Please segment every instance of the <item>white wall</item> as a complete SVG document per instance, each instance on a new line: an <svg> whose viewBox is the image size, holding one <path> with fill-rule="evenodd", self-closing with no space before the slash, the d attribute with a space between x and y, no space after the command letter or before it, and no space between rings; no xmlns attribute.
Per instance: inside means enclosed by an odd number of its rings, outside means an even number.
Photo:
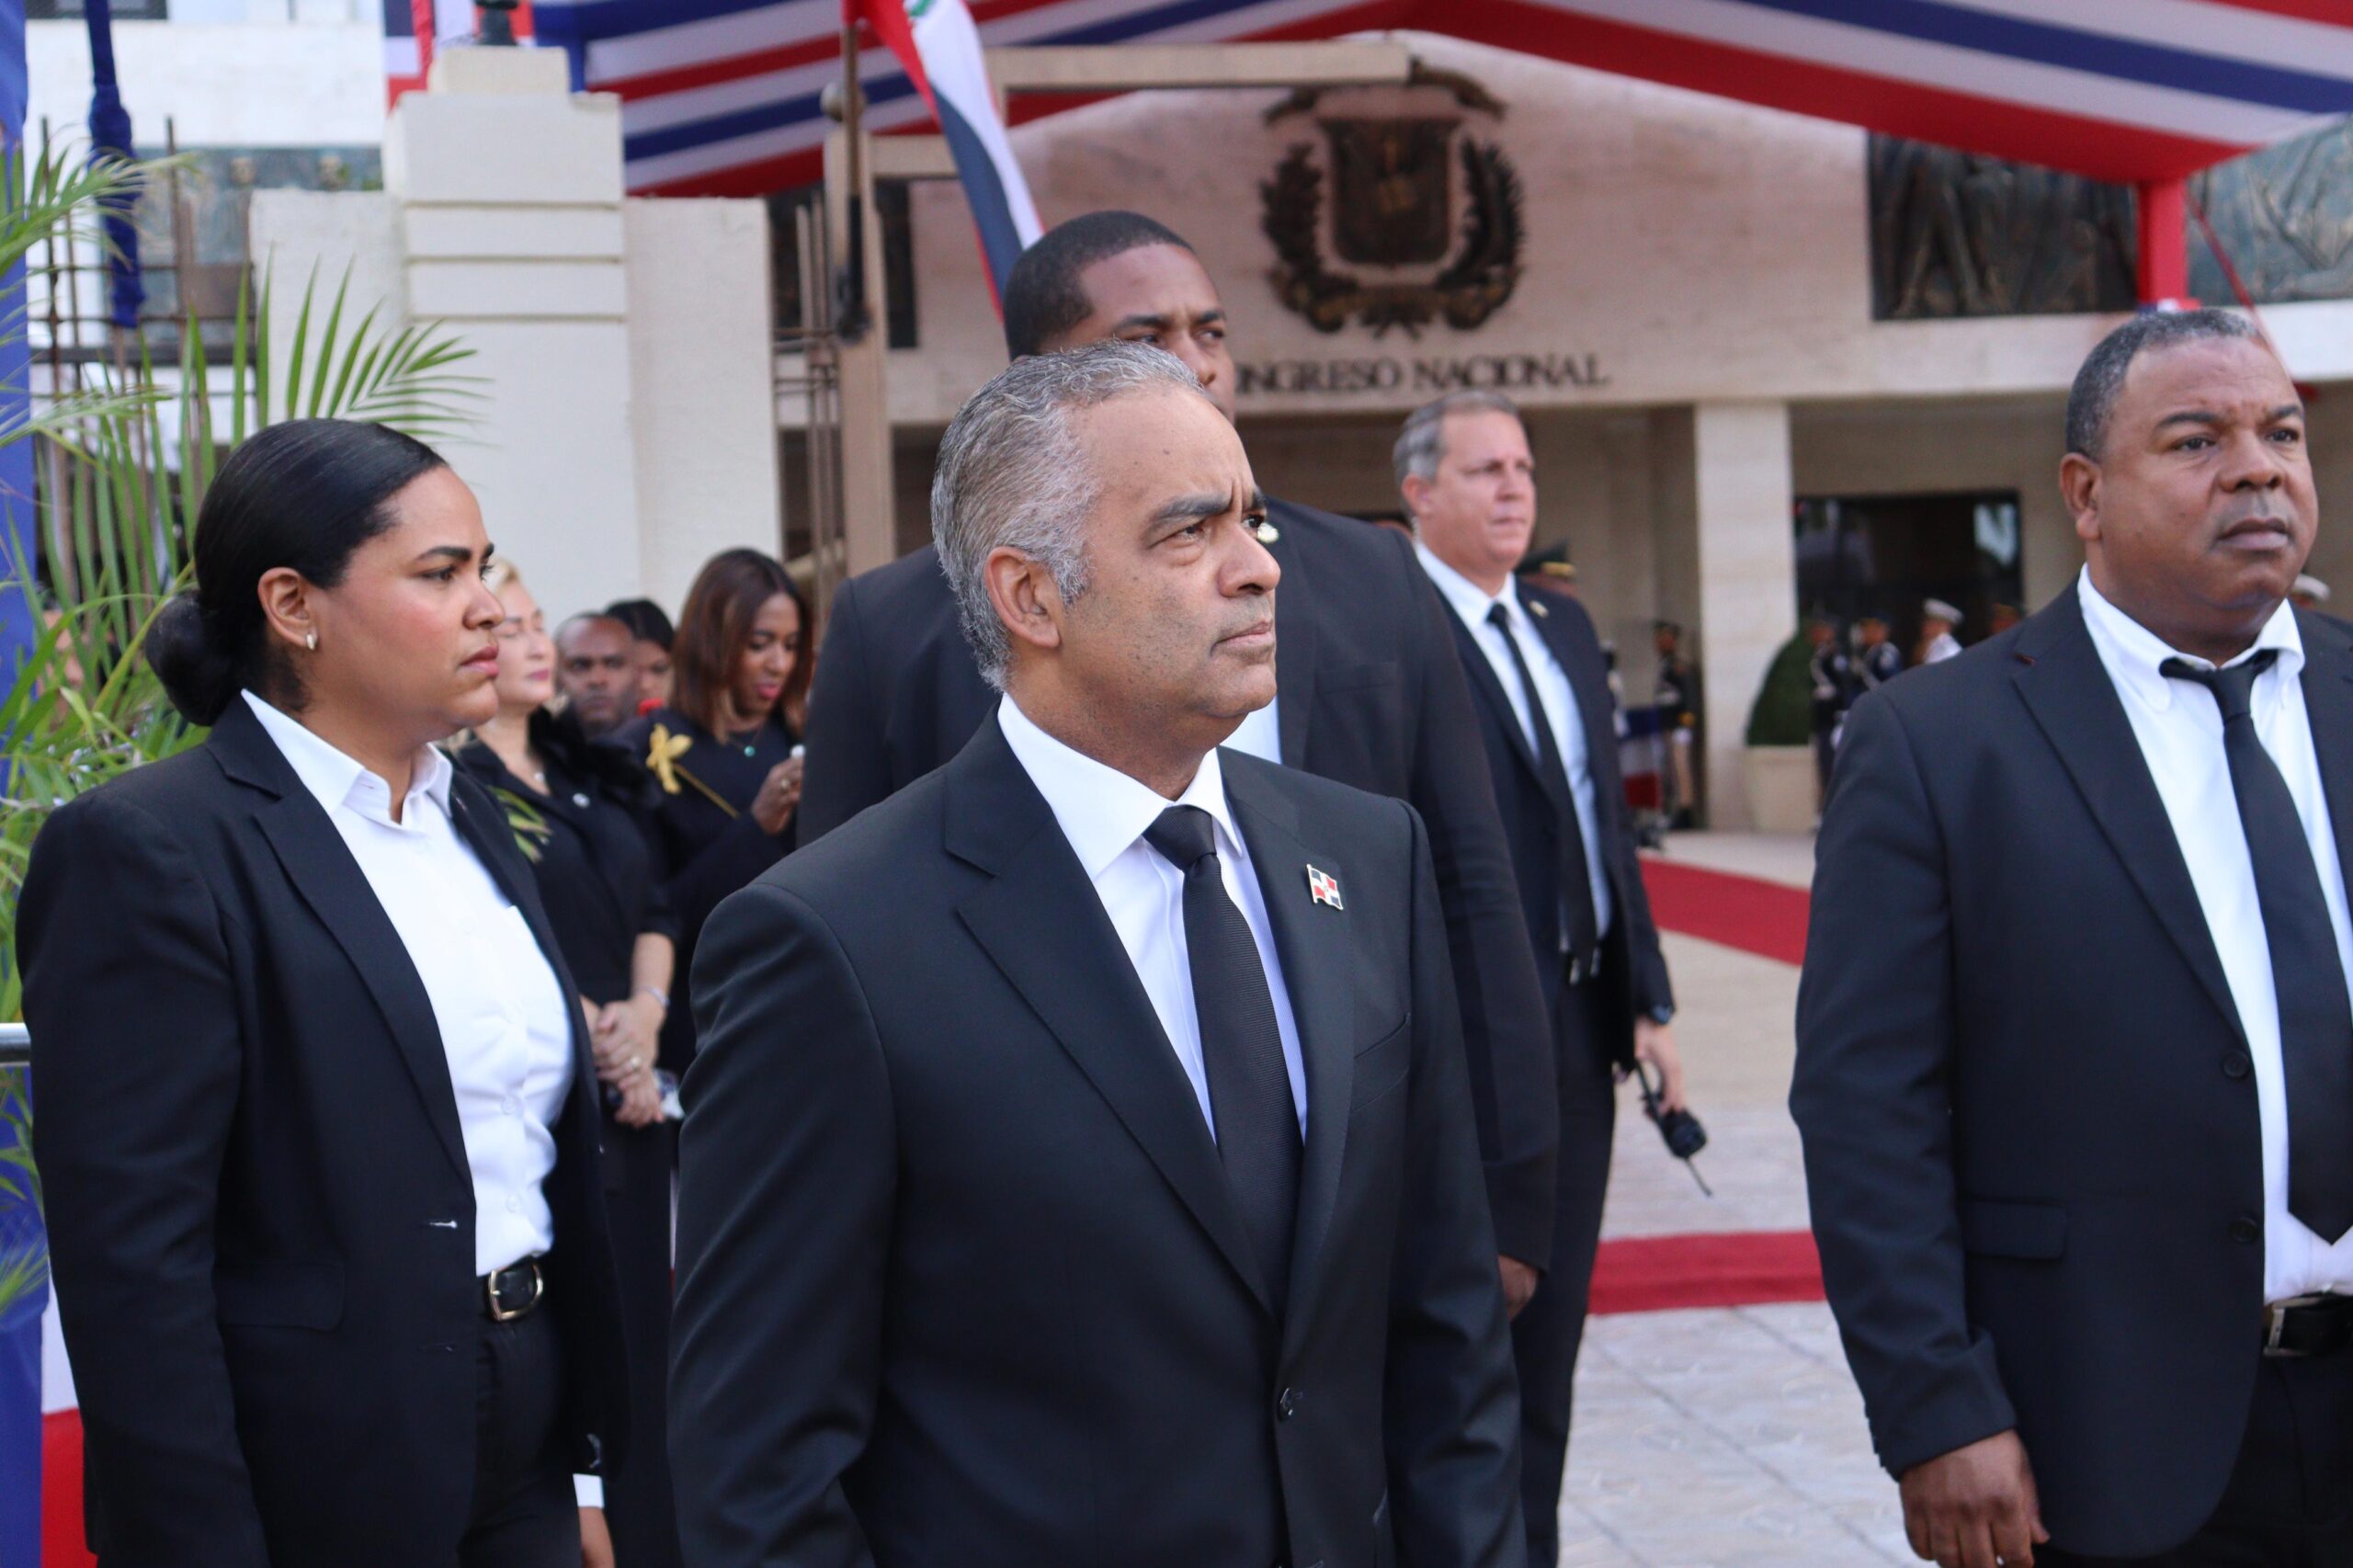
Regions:
<svg viewBox="0 0 2353 1568"><path fill-rule="evenodd" d="M635 451L642 590L676 611L701 562L721 550L742 545L779 553L782 526L769 318L768 233L764 203L746 200L635 199L625 203L632 437Z"/></svg>
<svg viewBox="0 0 2353 1568"><path fill-rule="evenodd" d="M316 266L327 294L351 267L350 318L381 301L388 321L441 320L474 355L457 369L478 378L474 428L441 444L453 467L477 492L494 544L524 569L551 617L648 591L675 609L702 560L731 544L778 550L781 536L771 373L765 210L756 201L622 201L616 99L563 94L549 56L473 50L444 62L463 83L404 99L387 152L385 193L256 192L251 218L255 252L272 265L274 351L284 363L304 280ZM485 163L482 145L512 147L515 156Z"/></svg>
<svg viewBox="0 0 2353 1568"><path fill-rule="evenodd" d="M377 144L383 137L386 93L381 21L368 6L347 0L301 0L301 23L287 24L285 0L208 0L202 15L227 14L248 3L278 21L188 20L117 22L113 28L119 80L140 146L163 146L168 117L182 146L339 146ZM29 85L28 133L37 137L44 115L56 133L81 132L90 103L91 75L85 27L77 21L29 22L26 28Z"/></svg>

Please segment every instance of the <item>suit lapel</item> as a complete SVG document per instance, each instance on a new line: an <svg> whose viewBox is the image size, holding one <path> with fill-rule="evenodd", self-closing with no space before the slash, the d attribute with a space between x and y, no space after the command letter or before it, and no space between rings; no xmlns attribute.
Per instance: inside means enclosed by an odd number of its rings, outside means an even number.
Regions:
<svg viewBox="0 0 2353 1568"><path fill-rule="evenodd" d="M1279 745L1284 765L1302 767L1314 695L1319 641L1309 571L1302 561L1302 539L1307 530L1291 520L1286 504L1270 500L1267 516L1279 536L1269 549L1282 571L1276 596Z"/></svg>
<svg viewBox="0 0 2353 1568"><path fill-rule="evenodd" d="M1347 883L1347 868L1332 854L1313 850L1300 838L1296 811L1263 771L1230 751L1222 759L1227 798L1247 847L1267 911L1300 1040L1306 1084L1306 1135L1285 1318L1292 1324L1306 1323L1336 1200L1346 1149L1352 1099L1355 1038L1349 928L1344 903L1340 910L1314 903L1306 876L1311 865Z"/></svg>
<svg viewBox="0 0 2353 1568"><path fill-rule="evenodd" d="M2016 646L2021 667L2013 677L2021 697L2080 790L2094 820L2196 975L2234 1030L2244 1031L2190 874L2140 745L2111 680L2084 622L2079 595L2073 588L2030 622ZM2315 709L2312 716L2317 736L2323 715Z"/></svg>
<svg viewBox="0 0 2353 1568"><path fill-rule="evenodd" d="M2309 614L2298 613L2297 620L2306 659L2300 681L2339 858L2340 877L2353 875L2353 648L2340 624Z"/></svg>
<svg viewBox="0 0 2353 1568"><path fill-rule="evenodd" d="M949 851L995 875L993 881L960 903L959 914L969 931L1099 1093L1271 1317L1272 1305L1194 1092L1108 916L1049 808L1015 757L993 715L950 766L946 834Z"/></svg>
<svg viewBox="0 0 2353 1568"><path fill-rule="evenodd" d="M1466 676L1502 730L1515 756L1540 789L1547 788L1540 762L1477 634L1461 619L1450 605L1447 607L1448 619Z"/></svg>
<svg viewBox="0 0 2353 1568"><path fill-rule="evenodd" d="M434 1130L457 1172L470 1173L445 1049L427 994L398 934L347 846L317 801L297 785L256 815L295 890L328 928L361 978L402 1053Z"/></svg>

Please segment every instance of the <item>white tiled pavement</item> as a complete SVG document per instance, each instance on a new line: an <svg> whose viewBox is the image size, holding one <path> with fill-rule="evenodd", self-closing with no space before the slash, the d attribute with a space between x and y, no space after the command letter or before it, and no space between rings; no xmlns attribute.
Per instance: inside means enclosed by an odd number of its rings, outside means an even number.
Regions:
<svg viewBox="0 0 2353 1568"><path fill-rule="evenodd" d="M1904 1539L1894 1487L1871 1457L1860 1408L1827 1309L1815 1303L1611 1315L1590 1323L1578 1371L1575 1419L1562 1511L1563 1568L1871 1568L1915 1561ZM1711 1138L1699 1163L1718 1196L1706 1199L1664 1149L1631 1093L1623 1093L1605 1236L1804 1228L1806 1213L1798 1141L1784 1105L1792 1054L1796 971L1786 965L1671 933L1665 938L1682 1008L1677 1030L1688 1069L1693 1102ZM1810 840L1678 834L1667 847L1675 860L1804 887L1812 871Z"/></svg>

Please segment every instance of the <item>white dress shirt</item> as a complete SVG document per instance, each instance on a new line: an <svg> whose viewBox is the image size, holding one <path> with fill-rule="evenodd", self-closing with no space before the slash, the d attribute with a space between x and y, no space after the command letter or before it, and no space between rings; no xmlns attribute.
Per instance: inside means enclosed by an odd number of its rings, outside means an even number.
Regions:
<svg viewBox="0 0 2353 1568"><path fill-rule="evenodd" d="M1512 639L1526 658L1546 712L1569 783L1584 847L1598 938L1610 932L1614 913L1604 846L1600 841L1597 797L1585 727L1574 687L1528 613L1516 583L1507 582L1501 595L1490 595L1416 540L1415 552L1444 600L1467 627L1492 666L1530 749L1540 749L1518 670L1502 631L1487 619L1495 605L1505 606ZM1564 913L1562 928L1564 952L1570 926Z"/></svg>
<svg viewBox="0 0 2353 1568"><path fill-rule="evenodd" d="M1191 1086L1214 1140L1216 1126L1204 1061L1183 917L1183 874L1142 836L1165 812L1176 805L1198 806L1213 819L1222 881L1251 931L1267 981L1294 1104L1304 1137L1306 1111L1304 1068L1294 1016L1258 881L1225 797L1218 752L1206 755L1190 786L1175 801L1054 738L1027 718L1008 695L999 705L999 724L1013 753L1048 803L1103 905Z"/></svg>
<svg viewBox="0 0 2353 1568"><path fill-rule="evenodd" d="M1930 641L1923 655L1922 665L1932 665L1958 656L1964 650L1951 632L1944 632Z"/></svg>
<svg viewBox="0 0 2353 1568"><path fill-rule="evenodd" d="M248 690L245 699L302 783L324 809L388 916L428 995L449 1072L475 1199L475 1267L485 1275L553 1248L553 1221L541 1184L555 1164L554 1123L571 1086L574 1009L518 908L513 905L457 830L450 814L451 764L432 747L420 754L399 823L391 816L389 790L381 778Z"/></svg>
<svg viewBox="0 0 2353 1568"><path fill-rule="evenodd" d="M2212 665L2176 651L2101 597L2086 569L2079 580L2080 601L2095 647L2118 691L2183 854L2250 1050L2260 1115L2265 1216L2265 1288L2267 1302L2322 1290L2353 1291L2353 1235L2331 1246L2288 1210L2288 1126L2281 1039L2271 961L2251 860L2225 755L2220 707L2204 688L2160 674L2162 662L2174 656L2210 669ZM2295 803L2317 867L2339 955L2353 988L2353 922L2349 922L2344 881L2300 681L2304 657L2292 610L2283 603L2236 665L2263 650L2279 650L2277 663L2254 684L2251 706L2258 737L2281 773Z"/></svg>

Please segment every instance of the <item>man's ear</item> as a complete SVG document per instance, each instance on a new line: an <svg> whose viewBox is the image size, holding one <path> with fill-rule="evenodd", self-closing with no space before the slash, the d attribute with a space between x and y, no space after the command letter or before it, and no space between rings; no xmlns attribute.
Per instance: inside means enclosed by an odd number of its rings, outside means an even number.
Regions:
<svg viewBox="0 0 2353 1568"><path fill-rule="evenodd" d="M1418 475L1408 474L1401 482L1400 490L1407 513L1407 523L1418 531L1417 518L1423 514L1425 503L1431 488L1429 481Z"/></svg>
<svg viewBox="0 0 2353 1568"><path fill-rule="evenodd" d="M2061 494L2079 539L2087 543L2099 540L2100 536L2099 507L2101 472L2097 464L2079 453L2071 452L2063 456L2058 478Z"/></svg>
<svg viewBox="0 0 2353 1568"><path fill-rule="evenodd" d="M1044 563L1010 546L999 546L983 562L983 577L992 606L1010 637L1040 651L1058 650L1063 637L1060 619L1065 607L1052 574Z"/></svg>

